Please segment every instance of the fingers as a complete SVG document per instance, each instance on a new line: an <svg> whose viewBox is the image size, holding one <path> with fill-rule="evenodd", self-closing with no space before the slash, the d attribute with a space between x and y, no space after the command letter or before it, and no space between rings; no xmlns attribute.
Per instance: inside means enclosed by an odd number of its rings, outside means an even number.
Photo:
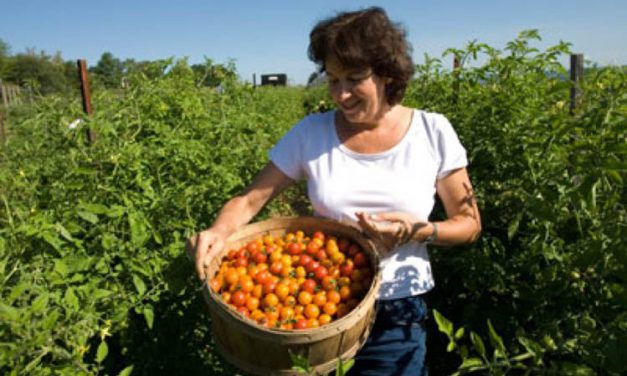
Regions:
<svg viewBox="0 0 627 376"><path fill-rule="evenodd" d="M200 233L202 234L197 235L197 239L195 253L195 265L197 274L200 279L204 281L206 277L205 272L205 260L211 244L211 237L206 234Z"/></svg>
<svg viewBox="0 0 627 376"><path fill-rule="evenodd" d="M381 235L375 223L369 220L369 215L362 212L357 212L356 215L358 219L358 224L367 235L376 239L380 239Z"/></svg>

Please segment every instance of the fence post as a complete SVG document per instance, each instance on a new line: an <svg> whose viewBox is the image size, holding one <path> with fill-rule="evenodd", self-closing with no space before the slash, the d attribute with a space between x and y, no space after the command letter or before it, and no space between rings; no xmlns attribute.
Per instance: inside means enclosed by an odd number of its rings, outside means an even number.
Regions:
<svg viewBox="0 0 627 376"><path fill-rule="evenodd" d="M5 86L2 80L0 80L0 96L2 101L1 105L2 105L0 113L0 123L1 141L3 145L6 141L7 134L6 129L9 118L9 111L7 95L6 91Z"/></svg>
<svg viewBox="0 0 627 376"><path fill-rule="evenodd" d="M459 75L461 67L461 65L460 60L458 56L454 56L453 61L453 80L454 78L453 85L453 102L455 105L458 101L459 93Z"/></svg>
<svg viewBox="0 0 627 376"><path fill-rule="evenodd" d="M89 116L93 113L92 109L88 77L87 65L86 60L80 58L77 62L79 70L79 77L81 85L82 101L84 112ZM87 128L86 133L88 141L92 145L95 141L96 137L95 132L91 128Z"/></svg>
<svg viewBox="0 0 627 376"><path fill-rule="evenodd" d="M5 144L6 140L6 131L4 118L3 111L0 111L0 144L3 145Z"/></svg>
<svg viewBox="0 0 627 376"><path fill-rule="evenodd" d="M584 54L570 54L570 79L572 84L570 94L570 113L572 114L577 106L578 106L581 99L582 90L581 87L581 83L583 79L584 63Z"/></svg>

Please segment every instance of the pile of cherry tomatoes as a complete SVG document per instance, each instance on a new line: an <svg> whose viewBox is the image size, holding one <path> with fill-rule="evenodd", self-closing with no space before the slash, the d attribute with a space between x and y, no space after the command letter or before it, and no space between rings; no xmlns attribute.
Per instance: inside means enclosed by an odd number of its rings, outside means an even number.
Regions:
<svg viewBox="0 0 627 376"><path fill-rule="evenodd" d="M278 328L287 330L315 328L329 323L344 316L357 306L369 290L373 279L372 267L367 255L359 245L347 239L328 235L321 231L316 231L310 237L300 230L293 233L288 233L281 237L261 236L238 249L230 250L224 257L219 269L209 282L210 288L222 298L224 302L248 319L266 328Z"/></svg>

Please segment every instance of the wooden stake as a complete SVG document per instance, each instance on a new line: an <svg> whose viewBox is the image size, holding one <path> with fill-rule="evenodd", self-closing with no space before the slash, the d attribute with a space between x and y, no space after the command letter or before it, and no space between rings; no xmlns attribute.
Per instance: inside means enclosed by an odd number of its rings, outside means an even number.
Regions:
<svg viewBox="0 0 627 376"><path fill-rule="evenodd" d="M581 83L583 79L584 65L584 54L571 54L570 59L570 78L572 83L570 95L570 113L572 114L579 103L581 99L582 91L581 87Z"/></svg>
<svg viewBox="0 0 627 376"><path fill-rule="evenodd" d="M92 114L92 110L90 93L88 77L87 65L86 60L80 58L77 62L79 70L79 77L81 84L81 88L83 108L85 113L89 116ZM87 128L86 133L88 141L91 145L95 142L96 138L95 132L89 128Z"/></svg>

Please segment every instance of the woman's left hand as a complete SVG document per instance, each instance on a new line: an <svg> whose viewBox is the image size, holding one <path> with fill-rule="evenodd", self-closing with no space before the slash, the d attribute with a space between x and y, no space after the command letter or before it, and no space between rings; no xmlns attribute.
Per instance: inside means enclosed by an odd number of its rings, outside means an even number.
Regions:
<svg viewBox="0 0 627 376"><path fill-rule="evenodd" d="M427 234L421 238L418 232L425 232L430 224L426 222L419 221L410 214L402 212L388 212L373 214L369 214L361 212L356 213L358 222L365 234L377 242L383 248L382 250L387 253L399 246L413 240L419 240L429 235Z"/></svg>

